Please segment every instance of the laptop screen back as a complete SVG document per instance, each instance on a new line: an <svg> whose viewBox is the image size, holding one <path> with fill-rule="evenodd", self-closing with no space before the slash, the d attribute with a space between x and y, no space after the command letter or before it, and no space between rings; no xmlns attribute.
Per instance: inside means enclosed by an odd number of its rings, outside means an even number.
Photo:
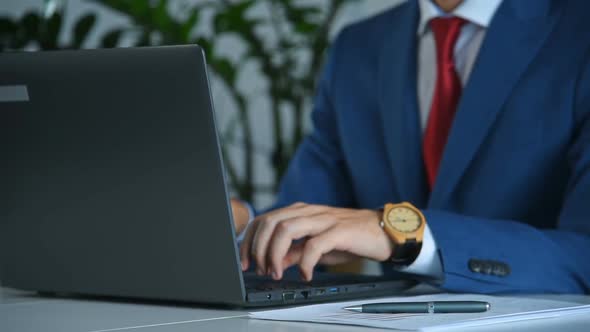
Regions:
<svg viewBox="0 0 590 332"><path fill-rule="evenodd" d="M1 201L0 206L1 280L3 285L32 290L198 302L242 303L244 293L227 196L203 53L198 46L0 54L0 85L4 97L0 101Z"/></svg>

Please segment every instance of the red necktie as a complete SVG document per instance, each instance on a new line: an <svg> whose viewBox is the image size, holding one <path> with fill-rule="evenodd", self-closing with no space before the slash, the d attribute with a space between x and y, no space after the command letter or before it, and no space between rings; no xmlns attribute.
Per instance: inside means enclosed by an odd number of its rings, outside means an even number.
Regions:
<svg viewBox="0 0 590 332"><path fill-rule="evenodd" d="M456 17L449 18L434 18L430 22L436 45L437 75L434 93L430 112L423 140L423 155L426 168L428 182L431 189L434 185L437 173L447 139L450 131L454 116L461 93L462 88L461 83L455 68L454 59L454 48L462 26L466 21Z"/></svg>

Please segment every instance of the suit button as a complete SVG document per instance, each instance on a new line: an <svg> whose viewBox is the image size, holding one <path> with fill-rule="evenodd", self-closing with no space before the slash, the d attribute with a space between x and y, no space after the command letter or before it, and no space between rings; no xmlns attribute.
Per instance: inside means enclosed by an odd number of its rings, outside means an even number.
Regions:
<svg viewBox="0 0 590 332"><path fill-rule="evenodd" d="M510 268L507 264L500 262L496 262L492 270L492 274L500 277L504 277L510 274Z"/></svg>
<svg viewBox="0 0 590 332"><path fill-rule="evenodd" d="M481 273L482 265L480 260L472 259L471 258L468 262L468 267L472 272L477 273Z"/></svg>
<svg viewBox="0 0 590 332"><path fill-rule="evenodd" d="M468 266L469 270L475 273L479 273L488 275L492 275L502 277L509 275L511 271L509 265L505 263L497 261L486 260L474 259L470 259L468 262Z"/></svg>
<svg viewBox="0 0 590 332"><path fill-rule="evenodd" d="M482 264L481 272L480 273L488 275L492 273L493 268L493 264L489 261L483 261Z"/></svg>

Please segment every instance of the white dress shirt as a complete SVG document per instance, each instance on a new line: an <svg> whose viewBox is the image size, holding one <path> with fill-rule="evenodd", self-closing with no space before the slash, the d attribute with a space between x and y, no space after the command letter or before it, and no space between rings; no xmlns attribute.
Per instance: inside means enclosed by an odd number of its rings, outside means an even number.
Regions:
<svg viewBox="0 0 590 332"><path fill-rule="evenodd" d="M418 51L417 67L418 83L417 89L421 128L424 132L429 117L436 79L436 44L429 23L434 18L452 16L460 17L468 21L463 26L454 48L454 58L455 66L463 87L467 82L485 36L487 28L502 0L465 0L450 13L446 13L430 0L419 0L420 18L417 33ZM396 268L400 271L428 277L435 280L441 280L443 276L443 270L435 239L428 226L426 224L422 248L416 260L409 266Z"/></svg>

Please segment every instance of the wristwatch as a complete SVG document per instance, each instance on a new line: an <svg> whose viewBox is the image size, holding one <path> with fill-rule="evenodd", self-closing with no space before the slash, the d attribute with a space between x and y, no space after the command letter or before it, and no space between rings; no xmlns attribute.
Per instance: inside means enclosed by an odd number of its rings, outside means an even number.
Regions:
<svg viewBox="0 0 590 332"><path fill-rule="evenodd" d="M390 238L394 244L393 252L390 261L397 265L409 265L416 259L421 250L424 230L426 222L425 218L421 211L410 203L406 202L396 204L389 203L385 205L382 219L379 224Z"/></svg>

